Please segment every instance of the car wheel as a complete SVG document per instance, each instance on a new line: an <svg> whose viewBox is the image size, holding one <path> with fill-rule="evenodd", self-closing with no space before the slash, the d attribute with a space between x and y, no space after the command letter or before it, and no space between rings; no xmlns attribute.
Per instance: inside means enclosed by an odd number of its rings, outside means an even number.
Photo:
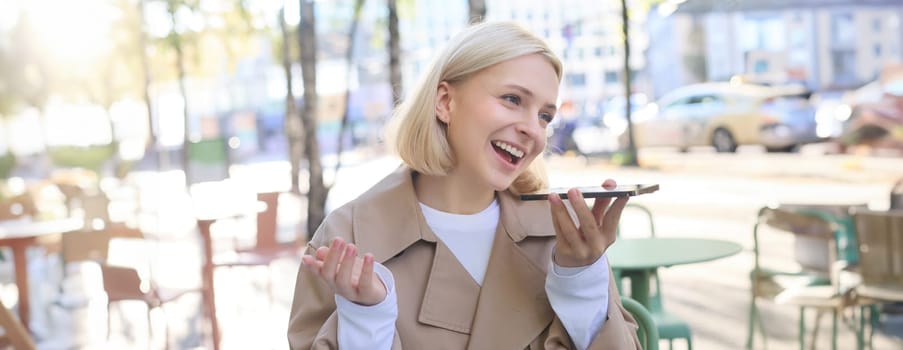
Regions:
<svg viewBox="0 0 903 350"><path fill-rule="evenodd" d="M737 144L732 135L728 130L721 128L714 130L712 138L712 144L718 153L722 153L731 152L735 152L737 148Z"/></svg>
<svg viewBox="0 0 903 350"><path fill-rule="evenodd" d="M766 147L766 151L770 153L789 153L794 152L798 150L798 145L788 145L790 146L776 147Z"/></svg>

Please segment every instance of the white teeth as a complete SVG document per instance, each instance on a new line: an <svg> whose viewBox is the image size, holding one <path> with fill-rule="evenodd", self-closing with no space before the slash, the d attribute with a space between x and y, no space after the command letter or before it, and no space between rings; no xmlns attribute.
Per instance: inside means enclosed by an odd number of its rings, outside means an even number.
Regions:
<svg viewBox="0 0 903 350"><path fill-rule="evenodd" d="M495 140L494 145L501 149L505 150L505 151L518 158L522 158L524 156L524 152L518 149L511 145L501 141L496 141Z"/></svg>

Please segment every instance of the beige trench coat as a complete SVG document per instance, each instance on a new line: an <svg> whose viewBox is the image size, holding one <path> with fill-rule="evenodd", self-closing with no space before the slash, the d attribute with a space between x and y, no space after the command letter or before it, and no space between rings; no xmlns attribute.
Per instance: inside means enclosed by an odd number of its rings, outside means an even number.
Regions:
<svg viewBox="0 0 903 350"><path fill-rule="evenodd" d="M308 247L308 253L338 237L355 243L361 252L370 252L394 274L398 299L398 314L393 349L571 349L573 345L565 329L551 307L544 289L546 272L555 238L548 202L542 201L521 202L508 192L498 193L501 215L483 285L479 286L425 222L414 191L411 170L403 167L388 176L360 197L331 213L318 230ZM333 290L301 267L298 274L288 330L288 339L291 349L337 349L337 321ZM616 287L611 282L607 321L591 343L590 349L639 349L635 321L623 307Z"/></svg>

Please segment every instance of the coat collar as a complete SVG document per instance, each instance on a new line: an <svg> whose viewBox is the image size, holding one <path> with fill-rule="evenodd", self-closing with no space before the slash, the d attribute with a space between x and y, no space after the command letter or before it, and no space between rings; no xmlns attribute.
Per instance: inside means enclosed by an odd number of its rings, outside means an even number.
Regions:
<svg viewBox="0 0 903 350"><path fill-rule="evenodd" d="M500 209L500 219L497 228L483 286L477 285L453 254L436 236L426 223L414 191L413 180L414 172L402 166L352 203L352 220L354 239L362 251L372 252L377 261L384 262L394 257L420 241L432 242L436 246L431 269L418 313L418 322L470 335L469 349L499 348L524 348L552 322L555 314L548 302L544 287L546 273L544 263L522 251L518 244L528 237L553 237L555 233L549 215L549 204L545 201L521 201L513 194L506 191L497 193ZM496 332L500 324L516 332Z"/></svg>
<svg viewBox="0 0 903 350"><path fill-rule="evenodd" d="M413 180L414 172L409 168L402 166L351 203L354 238L361 250L372 252L376 261L383 262L393 257L420 240L436 242L437 238L426 224L414 191ZM500 223L512 241L519 242L528 237L549 237L555 235L551 221L548 217L550 212L548 203L544 201L520 201L512 192L497 192L500 208Z"/></svg>

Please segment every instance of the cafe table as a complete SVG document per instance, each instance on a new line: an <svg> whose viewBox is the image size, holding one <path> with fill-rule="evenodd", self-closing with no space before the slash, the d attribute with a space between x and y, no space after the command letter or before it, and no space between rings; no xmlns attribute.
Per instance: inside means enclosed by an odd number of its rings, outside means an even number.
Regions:
<svg viewBox="0 0 903 350"><path fill-rule="evenodd" d="M39 237L76 231L83 227L84 221L80 219L60 219L41 221L29 219L18 219L14 220L0 220L0 247L9 247L12 251L16 285L18 290L18 311L20 320L25 327L29 329L30 315L29 282L27 263L27 249L36 245Z"/></svg>
<svg viewBox="0 0 903 350"><path fill-rule="evenodd" d="M606 254L610 265L614 273L615 281L620 291L620 281L622 277L630 277L631 285L630 296L646 307L650 308L650 278L658 268L711 261L736 254L743 249L738 243L722 240L699 238L672 238L649 238L619 239L610 247Z"/></svg>

